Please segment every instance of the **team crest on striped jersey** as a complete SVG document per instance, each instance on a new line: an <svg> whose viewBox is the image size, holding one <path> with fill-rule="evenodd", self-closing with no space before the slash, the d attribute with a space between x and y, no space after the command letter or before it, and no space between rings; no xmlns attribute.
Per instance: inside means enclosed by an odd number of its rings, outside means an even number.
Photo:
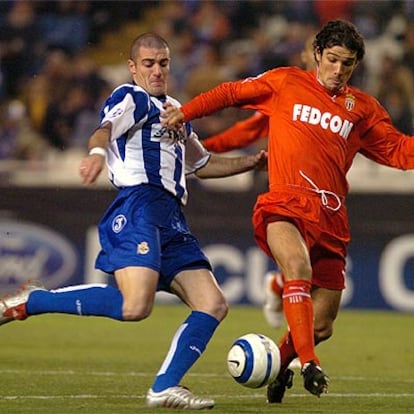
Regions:
<svg viewBox="0 0 414 414"><path fill-rule="evenodd" d="M353 95L349 94L347 94L345 100L345 106L348 111L352 111L354 109L355 103L355 97Z"/></svg>

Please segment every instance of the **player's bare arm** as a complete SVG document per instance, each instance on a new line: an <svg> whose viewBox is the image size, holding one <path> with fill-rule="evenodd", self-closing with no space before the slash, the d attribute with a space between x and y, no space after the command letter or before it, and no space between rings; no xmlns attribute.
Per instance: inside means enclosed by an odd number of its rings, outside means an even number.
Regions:
<svg viewBox="0 0 414 414"><path fill-rule="evenodd" d="M212 154L207 164L196 172L197 177L202 178L216 178L234 175L255 169L258 170L263 170L267 168L267 153L264 149L255 154L238 157L223 157L218 155Z"/></svg>
<svg viewBox="0 0 414 414"><path fill-rule="evenodd" d="M89 154L85 157L82 160L79 167L79 172L82 179L82 184L87 185L93 184L96 180L103 169L105 164L105 157L111 131L111 123L105 123L94 132L90 137L88 146Z"/></svg>

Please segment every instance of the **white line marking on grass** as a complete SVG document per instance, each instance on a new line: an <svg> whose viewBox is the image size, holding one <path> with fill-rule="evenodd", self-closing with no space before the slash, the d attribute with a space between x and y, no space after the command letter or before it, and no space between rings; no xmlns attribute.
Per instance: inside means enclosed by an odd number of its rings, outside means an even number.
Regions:
<svg viewBox="0 0 414 414"><path fill-rule="evenodd" d="M124 372L86 371L64 370L38 370L34 371L30 370L23 370L3 369L5 370L0 370L0 374L26 375L30 374L31 376L36 375L65 375L100 376L113 376L120 377L118 376L135 377L153 377L156 373L140 372ZM189 373L188 376L219 378L223 376L222 374L204 373Z"/></svg>
<svg viewBox="0 0 414 414"><path fill-rule="evenodd" d="M384 398L382 397L391 398L397 398L404 397L413 398L414 394L412 393L361 393L363 394L355 393L347 393L343 394L337 393L330 393L326 396L330 397L339 398L349 398L347 397L353 398L357 397L364 398L371 398L375 397Z"/></svg>
<svg viewBox="0 0 414 414"><path fill-rule="evenodd" d="M109 398L116 399L140 399L145 397L142 395L94 395L83 394L79 395L39 395L17 396L4 396L0 397L0 400L27 400L31 399L38 400L45 400L68 399L111 399Z"/></svg>
<svg viewBox="0 0 414 414"><path fill-rule="evenodd" d="M95 376L135 376L139 377L154 376L154 373L134 372L110 372L100 371L96 372L67 370L40 370L36 371L22 370L0 370L0 374L26 375L28 374L33 375L62 375L66 376L70 375Z"/></svg>
<svg viewBox="0 0 414 414"><path fill-rule="evenodd" d="M406 379L400 379L397 377L392 378L388 377L387 378L373 377L363 377L357 376L359 377L351 376L347 376L341 377L343 376L340 376L336 377L331 377L336 380L343 381L368 381L373 382L371 381L379 382L400 381L409 383L414 382L414 378Z"/></svg>
<svg viewBox="0 0 414 414"><path fill-rule="evenodd" d="M86 399L84 400L93 399L144 399L146 395L103 395L82 394L78 395L25 395L27 396L18 395L0 396L0 400L46 400L69 399ZM360 394L356 393L346 393L342 394L338 393L330 393L323 396L322 398L414 398L414 393L364 393ZM263 394L235 395L227 395L212 395L211 398L222 398L226 399L230 398L235 399L264 399ZM287 398L300 398L309 397L308 393L304 394L290 394Z"/></svg>
<svg viewBox="0 0 414 414"><path fill-rule="evenodd" d="M356 398L398 398L402 397L409 398L414 398L414 393L326 393L328 394L323 394L321 398ZM240 399L251 398L263 398L263 395L259 394L254 394L250 395L239 395L230 397L235 399L240 398ZM286 395L286 398L299 398L308 397L311 395L308 393L293 394ZM219 398L221 397L225 398L229 398L229 396L227 395L220 396L216 395L215 398Z"/></svg>
<svg viewBox="0 0 414 414"><path fill-rule="evenodd" d="M127 377L153 377L155 373L133 371L129 372L96 371L66 370L34 370L36 371L28 370L2 369L0 372L0 376L3 374L24 375L24 376L28 375L32 376L35 375L55 375L59 376L61 375L66 376L70 375L95 376L105 376L109 377L114 376L118 377L122 376ZM408 379L371 377L342 376L340 377L331 377L332 380L345 381L377 382L387 383L388 382L414 383L414 378ZM214 378L220 378L228 374L206 373L189 373L185 375L188 376Z"/></svg>

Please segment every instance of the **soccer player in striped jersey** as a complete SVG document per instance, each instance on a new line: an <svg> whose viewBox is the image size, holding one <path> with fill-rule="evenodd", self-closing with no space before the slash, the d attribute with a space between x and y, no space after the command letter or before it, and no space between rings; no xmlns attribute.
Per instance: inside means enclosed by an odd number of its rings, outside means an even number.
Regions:
<svg viewBox="0 0 414 414"><path fill-rule="evenodd" d="M144 33L132 42L128 67L134 82L118 86L104 104L100 124L89 139L89 154L80 162L80 174L85 185L95 183L106 161L110 180L119 192L99 223L99 236L102 249L96 259L96 268L114 275L117 285L85 285L68 287L50 291L36 284L28 284L13 296L0 298L0 324L34 315L52 312L83 315L103 316L122 321L139 321L148 317L152 311L156 292L160 289L175 294L191 309L190 314L178 329L163 363L146 397L148 407L162 407L182 409L198 409L211 408L215 405L212 399L195 395L179 382L203 353L218 325L227 314L228 306L214 275L208 259L202 251L196 238L192 235L181 208L187 202L186 174L193 173L202 178L223 177L262 167L267 163L267 153L263 151L251 156L228 158L211 154L202 146L190 124L186 124L178 131L162 126L160 116L165 103L180 104L166 93L170 64L170 50L166 40L153 33Z"/></svg>

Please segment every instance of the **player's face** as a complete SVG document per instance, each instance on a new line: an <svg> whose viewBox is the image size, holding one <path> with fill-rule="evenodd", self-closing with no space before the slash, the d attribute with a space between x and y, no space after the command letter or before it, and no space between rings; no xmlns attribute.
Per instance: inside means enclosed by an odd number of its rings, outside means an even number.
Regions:
<svg viewBox="0 0 414 414"><path fill-rule="evenodd" d="M136 84L142 87L151 95L158 96L167 94L167 83L170 66L170 54L168 48L154 48L140 47L138 54L134 61L130 59L128 63L129 70Z"/></svg>
<svg viewBox="0 0 414 414"><path fill-rule="evenodd" d="M332 46L334 47L324 49L321 56L320 52L316 54L318 70L318 79L327 89L334 92L339 90L346 85L357 65L357 61L356 52L351 51L345 47L341 46Z"/></svg>

